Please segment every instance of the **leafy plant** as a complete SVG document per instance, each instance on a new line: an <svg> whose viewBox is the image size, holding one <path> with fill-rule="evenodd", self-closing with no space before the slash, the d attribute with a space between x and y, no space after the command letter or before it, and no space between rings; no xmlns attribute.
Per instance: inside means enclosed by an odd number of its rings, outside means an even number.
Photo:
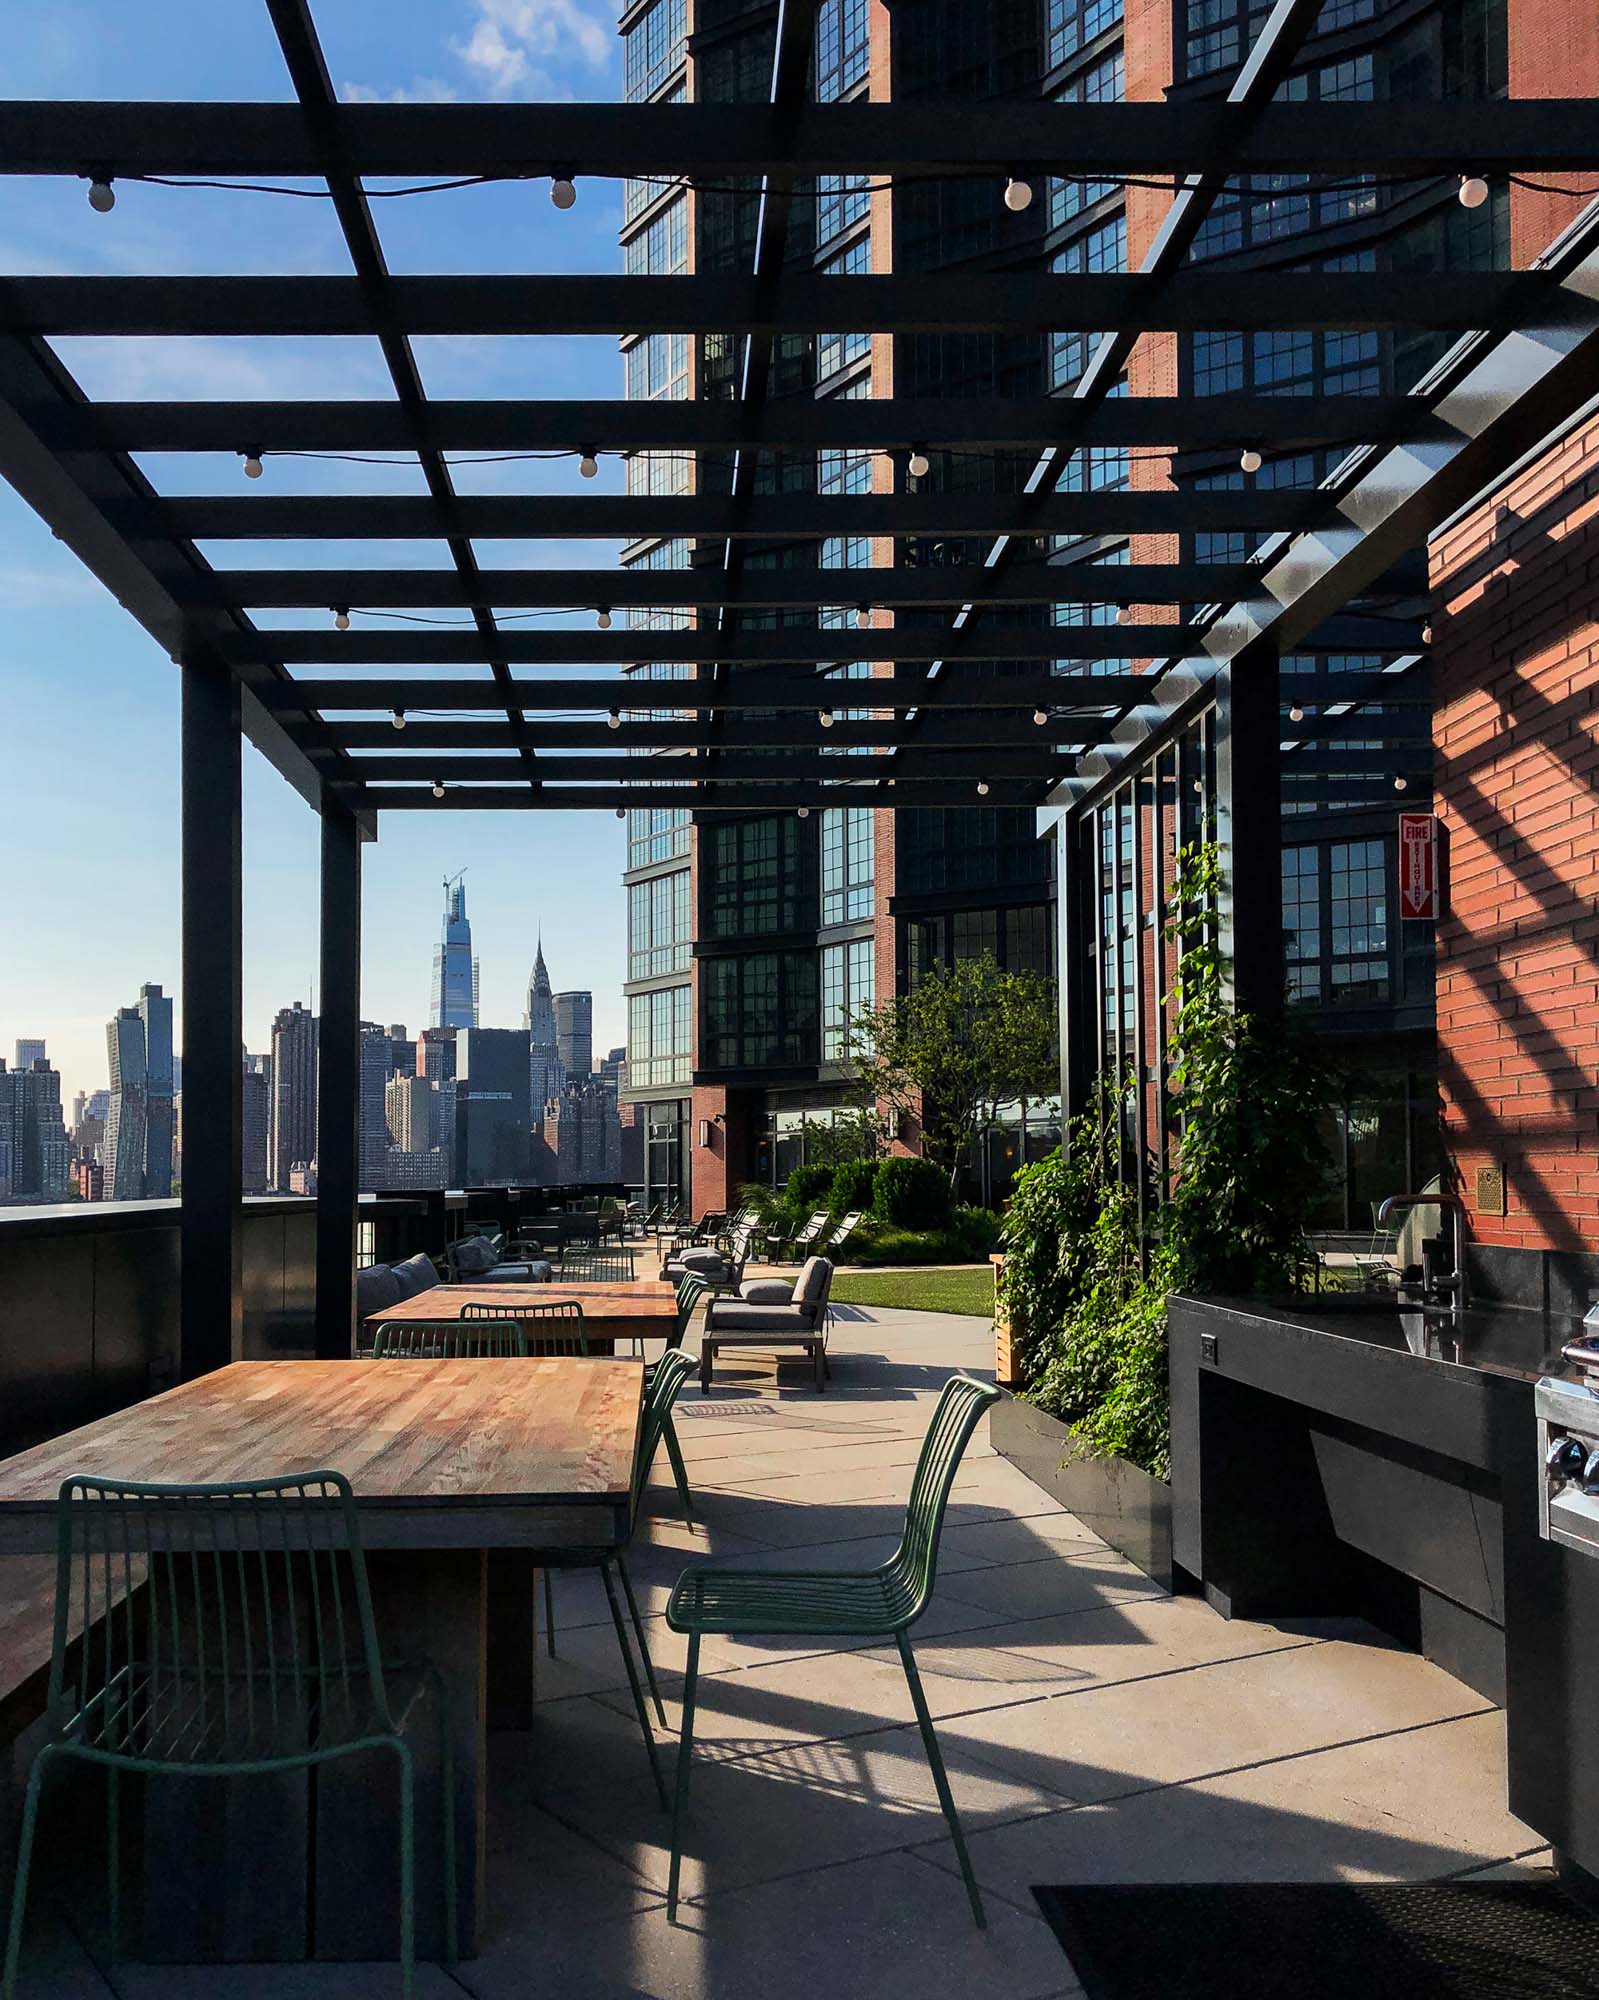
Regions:
<svg viewBox="0 0 1599 2000"><path fill-rule="evenodd" d="M903 1156L891 1156L878 1164L874 1181L872 1211L879 1219L909 1229L942 1229L950 1223L953 1205L949 1186L941 1169L930 1160Z"/></svg>
<svg viewBox="0 0 1599 2000"><path fill-rule="evenodd" d="M803 1208L810 1212L825 1205L835 1170L832 1165L816 1163L795 1167L789 1174L784 1190L785 1205L793 1212Z"/></svg>
<svg viewBox="0 0 1599 2000"><path fill-rule="evenodd" d="M834 1169L828 1191L827 1204L831 1215L840 1216L854 1210L868 1210L872 1203L878 1164L870 1158L843 1161Z"/></svg>

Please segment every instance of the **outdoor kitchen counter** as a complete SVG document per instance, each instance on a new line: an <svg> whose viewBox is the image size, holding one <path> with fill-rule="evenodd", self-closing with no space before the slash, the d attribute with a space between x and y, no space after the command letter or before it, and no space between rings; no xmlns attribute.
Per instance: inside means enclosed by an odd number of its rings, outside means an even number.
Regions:
<svg viewBox="0 0 1599 2000"><path fill-rule="evenodd" d="M1534 1410L1534 1385L1545 1374L1568 1374L1559 1349L1581 1330L1577 1320L1488 1305L1468 1311L1461 1326L1380 1300L1269 1301L1173 1298L1170 1302L1174 1560L1224 1616L1274 1617L1360 1613L1508 1709L1509 1807L1547 1837L1566 1860L1599 1876L1599 1737L1581 1692L1599 1664L1599 1561L1540 1538L1537 1513L1543 1474Z"/></svg>

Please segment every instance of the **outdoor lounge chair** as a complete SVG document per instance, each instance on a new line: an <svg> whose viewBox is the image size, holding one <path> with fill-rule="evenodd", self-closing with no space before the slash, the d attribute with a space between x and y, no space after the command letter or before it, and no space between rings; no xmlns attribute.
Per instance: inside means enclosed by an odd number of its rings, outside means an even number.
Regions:
<svg viewBox="0 0 1599 2000"><path fill-rule="evenodd" d="M670 1629L688 1636L672 1835L667 1914L675 1922L679 1885L683 1817L689 1789L700 1639L707 1633L757 1636L798 1634L821 1638L892 1637L898 1645L939 1800L948 1824L977 1927L986 1928L984 1911L907 1632L924 1610L933 1590L941 1527L954 1477L978 1420L999 1397L998 1389L958 1374L944 1385L915 1468L900 1547L888 1562L868 1571L783 1571L692 1566L684 1571L671 1593L665 1615Z"/></svg>
<svg viewBox="0 0 1599 2000"><path fill-rule="evenodd" d="M701 1339L700 1386L703 1395L709 1392L716 1353L728 1347L779 1348L798 1345L812 1356L818 1393L825 1389L828 1306L833 1267L828 1259L812 1255L803 1266L787 1302L746 1299L742 1297L718 1298L708 1303Z"/></svg>
<svg viewBox="0 0 1599 2000"><path fill-rule="evenodd" d="M832 1234L813 1247L819 1250L825 1246L829 1258L836 1265L839 1260L839 1253L860 1227L865 1218L865 1211L850 1211L843 1216Z"/></svg>
<svg viewBox="0 0 1599 2000"><path fill-rule="evenodd" d="M789 1237L772 1239L770 1247L772 1261L800 1262L819 1249L826 1238L832 1219L828 1210L815 1211L802 1226Z"/></svg>
<svg viewBox="0 0 1599 2000"><path fill-rule="evenodd" d="M499 1239L480 1235L465 1237L446 1246L445 1257L449 1281L453 1283L479 1284L500 1282L525 1283L538 1282L548 1274L548 1266L536 1260L501 1261Z"/></svg>
<svg viewBox="0 0 1599 2000"><path fill-rule="evenodd" d="M663 1265L660 1274L662 1280L676 1285L686 1274L701 1277L714 1292L736 1291L742 1282L756 1228L753 1223L740 1229L730 1240L726 1248L714 1245L689 1246L673 1254Z"/></svg>

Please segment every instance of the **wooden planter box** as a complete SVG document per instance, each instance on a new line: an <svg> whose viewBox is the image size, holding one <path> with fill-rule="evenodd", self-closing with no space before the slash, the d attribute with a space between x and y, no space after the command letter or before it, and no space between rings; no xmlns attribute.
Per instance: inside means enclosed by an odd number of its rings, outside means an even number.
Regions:
<svg viewBox="0 0 1599 2000"><path fill-rule="evenodd" d="M1173 1586L1172 1543L1172 1488L1123 1459L1080 1453L1070 1427L1007 1394L991 1411L990 1431L993 1448L1082 1521L1091 1530L1169 1592Z"/></svg>
<svg viewBox="0 0 1599 2000"><path fill-rule="evenodd" d="M1002 1253L993 1253L988 1260L994 1269L995 1298L994 1313L994 1326L996 1361L996 1381L1002 1388L1021 1387L1016 1357L1021 1328L1014 1325L1000 1282L1005 1260Z"/></svg>

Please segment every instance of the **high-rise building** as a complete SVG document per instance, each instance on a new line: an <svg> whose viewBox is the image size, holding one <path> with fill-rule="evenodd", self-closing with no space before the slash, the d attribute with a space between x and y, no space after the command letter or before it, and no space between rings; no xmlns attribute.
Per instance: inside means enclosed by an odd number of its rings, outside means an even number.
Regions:
<svg viewBox="0 0 1599 2000"><path fill-rule="evenodd" d="M14 1046L14 1070L18 1072L30 1071L36 1062L46 1060L46 1041L39 1038L17 1039Z"/></svg>
<svg viewBox="0 0 1599 2000"><path fill-rule="evenodd" d="M60 1078L42 1055L25 1071L8 1071L0 1059L0 1203L52 1203L64 1200L69 1183L71 1150L62 1116Z"/></svg>
<svg viewBox="0 0 1599 2000"><path fill-rule="evenodd" d="M358 1188L365 1193L379 1190L388 1185L384 1170L390 1142L386 1111L386 1090L392 1071L392 1041L389 1031L378 1024L362 1022L359 1031L358 1072Z"/></svg>
<svg viewBox="0 0 1599 2000"><path fill-rule="evenodd" d="M560 1097L548 1107L542 1130L548 1170L555 1181L565 1184L613 1183L621 1181L621 1129L615 1094L600 1077L592 1075L579 1079L569 1079Z"/></svg>
<svg viewBox="0 0 1599 2000"><path fill-rule="evenodd" d="M467 916L463 876L457 876L444 881L444 904L441 941L435 949L433 970L432 1025L467 1029L478 1025L479 969L471 947L471 925Z"/></svg>
<svg viewBox="0 0 1599 2000"><path fill-rule="evenodd" d="M146 1199L166 1198L171 1196L174 1170L176 1069L173 1050L172 1001L158 984L141 986L138 1011L145 1039L145 1134L144 1193Z"/></svg>
<svg viewBox="0 0 1599 2000"><path fill-rule="evenodd" d="M539 939L530 980L524 1022L527 1031L529 1066L529 1096L535 1119L542 1115L543 1107L560 1096L566 1074L560 1047L556 1003Z"/></svg>
<svg viewBox="0 0 1599 2000"><path fill-rule="evenodd" d="M478 1028L463 1032L458 1040L459 1062L457 1081L457 1174L464 1187L525 1184L531 1181L531 1114L527 1033L519 1030Z"/></svg>
<svg viewBox="0 0 1599 2000"><path fill-rule="evenodd" d="M270 1185L279 1192L293 1192L293 1171L298 1166L309 1166L316 1158L317 1130L318 1019L298 1001L277 1013L272 1027L271 1082Z"/></svg>
<svg viewBox="0 0 1599 2000"><path fill-rule="evenodd" d="M415 1039L409 1037L404 1024L390 1024L388 1031L391 1043L391 1071L413 1073L416 1067L417 1044Z"/></svg>
<svg viewBox="0 0 1599 2000"><path fill-rule="evenodd" d="M144 1026L137 1008L125 1006L107 1025L108 1066L110 1079L110 1108L103 1151L105 1196L109 1201L136 1201L143 1198L146 1145L146 1050Z"/></svg>
<svg viewBox="0 0 1599 2000"><path fill-rule="evenodd" d="M242 1190L247 1194L264 1192L269 1184L270 1141L272 1100L270 1055L245 1053L243 1060L242 1095Z"/></svg>
<svg viewBox="0 0 1599 2000"><path fill-rule="evenodd" d="M553 995L559 1057L568 1079L585 1079L593 1072L592 1036L592 992L584 990L569 990Z"/></svg>
<svg viewBox="0 0 1599 2000"><path fill-rule="evenodd" d="M457 1032L454 1028L430 1027L420 1032L417 1041L416 1069L433 1087L436 1097L433 1119L434 1141L441 1155L442 1185L451 1186L459 1177L456 1155L457 1114L456 1108Z"/></svg>
<svg viewBox="0 0 1599 2000"><path fill-rule="evenodd" d="M434 1146L434 1114L437 1098L436 1088L423 1076L398 1072L390 1077L385 1089L385 1113L390 1143L395 1149L408 1154L428 1153Z"/></svg>

